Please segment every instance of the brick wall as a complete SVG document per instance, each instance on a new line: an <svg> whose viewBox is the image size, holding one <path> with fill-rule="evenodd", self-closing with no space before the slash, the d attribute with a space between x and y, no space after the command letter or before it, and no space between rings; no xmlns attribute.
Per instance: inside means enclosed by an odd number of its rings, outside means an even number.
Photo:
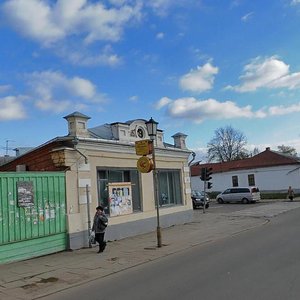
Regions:
<svg viewBox="0 0 300 300"><path fill-rule="evenodd" d="M26 165L26 171L62 171L66 170L66 167L56 167L53 162L51 158L51 151L55 148L61 147L65 144L61 141L55 141L41 146L32 151L25 154L4 165L0 166L0 172L9 171L16 171L17 165Z"/></svg>

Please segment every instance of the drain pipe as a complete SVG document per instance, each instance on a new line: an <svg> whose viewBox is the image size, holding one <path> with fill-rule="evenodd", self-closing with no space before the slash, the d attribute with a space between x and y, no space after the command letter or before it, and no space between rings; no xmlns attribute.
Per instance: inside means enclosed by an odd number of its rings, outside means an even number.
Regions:
<svg viewBox="0 0 300 300"><path fill-rule="evenodd" d="M189 167L194 160L195 160L196 154L195 152L190 153L192 154L192 159L191 160L188 164Z"/></svg>
<svg viewBox="0 0 300 300"><path fill-rule="evenodd" d="M88 236L89 248L92 248L91 239L91 224L90 207L89 191L89 187L87 183L86 188L86 192L87 204L87 208L88 224Z"/></svg>

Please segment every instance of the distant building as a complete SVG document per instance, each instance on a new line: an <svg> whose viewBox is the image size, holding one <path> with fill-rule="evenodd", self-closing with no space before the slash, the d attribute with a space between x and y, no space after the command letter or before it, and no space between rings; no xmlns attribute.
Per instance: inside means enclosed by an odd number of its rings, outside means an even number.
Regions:
<svg viewBox="0 0 300 300"><path fill-rule="evenodd" d="M33 147L20 147L13 149L15 151L16 155L16 157L18 157L32 150L33 149L35 148Z"/></svg>
<svg viewBox="0 0 300 300"><path fill-rule="evenodd" d="M209 191L222 191L229 187L233 187L238 186L242 187L255 186L259 187L260 191L269 192L279 192L286 191L290 185L294 190L300 192L300 158L273 151L268 147L266 150L252 157L240 160L218 163L194 164L190 167L191 171L191 188L197 190L203 190L203 181L200 180L201 168L206 167L211 167L213 172L211 181L212 183L212 189Z"/></svg>
<svg viewBox="0 0 300 300"><path fill-rule="evenodd" d="M10 156L6 155L4 156L0 156L0 166L5 164L14 159L15 157Z"/></svg>

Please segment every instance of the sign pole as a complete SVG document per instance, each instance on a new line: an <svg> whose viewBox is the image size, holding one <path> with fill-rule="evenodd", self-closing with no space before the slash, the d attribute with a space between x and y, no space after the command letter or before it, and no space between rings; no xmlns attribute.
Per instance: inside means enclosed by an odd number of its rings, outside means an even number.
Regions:
<svg viewBox="0 0 300 300"><path fill-rule="evenodd" d="M206 181L206 174L207 170L205 167L205 175L204 186L204 190L203 188L204 192L204 200L203 209L203 213L207 212L205 211L206 207L206 184L207 186Z"/></svg>

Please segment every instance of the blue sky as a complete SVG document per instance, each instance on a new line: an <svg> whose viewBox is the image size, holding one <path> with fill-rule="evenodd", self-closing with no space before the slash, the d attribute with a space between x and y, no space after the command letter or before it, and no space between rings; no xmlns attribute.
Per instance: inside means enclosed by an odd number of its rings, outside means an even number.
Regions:
<svg viewBox="0 0 300 300"><path fill-rule="evenodd" d="M217 128L229 125L243 132L247 138L249 150L258 147L262 152L267 146L276 151L278 145L293 146L300 154L300 0L132 0L108 0L104 1L72 0L1 0L0 5L0 131L0 155L5 154L6 140L10 148L37 146L55 137L67 134L67 123L62 117L77 110L91 117L88 127L140 118L148 119L152 116L164 131L166 142L173 142L171 136L179 131L187 134L187 146L201 156Z"/></svg>

